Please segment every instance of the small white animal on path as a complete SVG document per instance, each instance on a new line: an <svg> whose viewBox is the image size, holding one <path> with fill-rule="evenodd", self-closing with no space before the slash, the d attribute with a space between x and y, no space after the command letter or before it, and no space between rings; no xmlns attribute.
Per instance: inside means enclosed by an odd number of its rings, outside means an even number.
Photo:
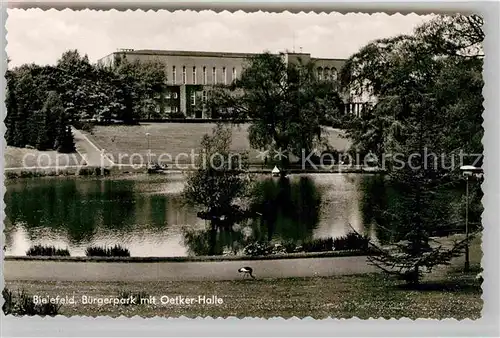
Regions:
<svg viewBox="0 0 500 338"><path fill-rule="evenodd" d="M238 270L239 273L244 273L243 277L246 277L244 276L248 275L254 279L255 279L255 278L252 273L253 271L254 270L250 267L243 267L239 269Z"/></svg>

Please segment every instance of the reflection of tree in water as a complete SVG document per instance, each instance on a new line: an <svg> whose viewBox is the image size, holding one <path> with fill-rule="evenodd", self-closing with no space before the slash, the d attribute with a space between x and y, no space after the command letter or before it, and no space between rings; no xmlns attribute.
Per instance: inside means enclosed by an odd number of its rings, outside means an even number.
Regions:
<svg viewBox="0 0 500 338"><path fill-rule="evenodd" d="M406 211L404 203L404 189L395 183L389 181L381 175L369 175L362 178L361 185L363 193L362 207L363 221L366 226L373 225L375 230L378 241L382 244L387 244L402 240L404 235L408 231L404 224L400 223L400 215ZM434 232L432 235L440 236L446 234L448 230L463 227L464 222L465 204L460 202L464 199L464 191L463 182L459 181L455 183L453 182L436 190L434 194L432 203L430 203L428 212L433 215L433 219L436 223L432 228ZM472 223L480 223L481 207L480 199L477 197L475 201L471 200L470 208L474 211L470 219ZM479 195L481 190L476 188Z"/></svg>
<svg viewBox="0 0 500 338"><path fill-rule="evenodd" d="M150 201L150 212L152 225L157 228L163 228L167 223L167 216L166 218L167 213L168 197L164 195L149 195Z"/></svg>
<svg viewBox="0 0 500 338"><path fill-rule="evenodd" d="M383 244L386 244L391 241L392 234L388 214L386 213L389 201L388 188L383 175L367 175L362 178L361 183L362 195L361 210L364 224L367 229L370 225L375 226L375 231L378 241Z"/></svg>
<svg viewBox="0 0 500 338"><path fill-rule="evenodd" d="M100 193L95 193L89 198L93 201L96 200L103 204L102 211L102 222L104 228L116 230L124 229L133 226L135 219L135 206L136 200L134 194L134 182L128 181L116 181L106 180L104 183L104 196Z"/></svg>
<svg viewBox="0 0 500 338"><path fill-rule="evenodd" d="M257 240L264 240L271 241L274 237L278 237L281 241L291 241L295 242L311 238L313 230L317 227L319 221L321 205L321 192L310 177L300 177L298 181L294 181L288 178L272 179L267 179L258 183L254 191L251 209L263 214L259 221L262 233Z"/></svg>
<svg viewBox="0 0 500 338"><path fill-rule="evenodd" d="M190 254L199 256L206 255L221 255L226 253L237 254L247 245L252 243L251 236L245 236L245 229L236 227L228 228L218 228L215 226L211 225L207 230L196 230L186 229L184 232L184 243L188 249Z"/></svg>
<svg viewBox="0 0 500 338"><path fill-rule="evenodd" d="M53 232L65 234L72 243L90 242L100 225L107 230L118 230L123 231L134 223L135 206L133 191L133 182L104 180L49 179L31 184L26 181L19 184L24 185L8 188L5 195L6 209L6 216L13 225L22 225L28 233L35 236L40 230L49 229Z"/></svg>
<svg viewBox="0 0 500 338"><path fill-rule="evenodd" d="M307 177L301 177L296 181L287 178L273 179L266 179L256 183L252 193L252 200L250 206L250 210L262 215L258 217L231 227L219 227L211 222L209 229L198 231L186 230L184 236L186 245L191 253L197 255L218 255L226 252L235 254L240 252L246 246L256 241L270 241L274 238L278 238L282 241L288 241L297 242L312 237L312 233L319 221L321 202L321 195L313 180Z"/></svg>

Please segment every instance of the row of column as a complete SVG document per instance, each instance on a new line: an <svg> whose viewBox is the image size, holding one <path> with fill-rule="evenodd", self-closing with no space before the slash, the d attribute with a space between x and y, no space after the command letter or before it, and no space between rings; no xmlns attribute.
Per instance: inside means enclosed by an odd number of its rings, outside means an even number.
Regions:
<svg viewBox="0 0 500 338"><path fill-rule="evenodd" d="M367 103L348 103L344 105L344 113L347 114L352 114L358 117L360 117L361 116L363 111L366 104Z"/></svg>

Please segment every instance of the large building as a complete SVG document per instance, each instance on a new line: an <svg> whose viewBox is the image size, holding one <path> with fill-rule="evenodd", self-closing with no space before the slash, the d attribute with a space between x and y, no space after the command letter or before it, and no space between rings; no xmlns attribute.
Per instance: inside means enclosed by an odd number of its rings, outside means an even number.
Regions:
<svg viewBox="0 0 500 338"><path fill-rule="evenodd" d="M119 49L119 50L106 56L97 62L108 66L113 66L125 59L130 62L141 61L139 62L159 61L165 65L167 84L167 92L158 95L155 116L163 117L174 116L184 116L190 118L206 118L211 117L203 104L207 96L207 87L216 84L228 84L241 74L249 57L257 55L250 53L237 53L215 52L154 50ZM306 53L297 53L285 52L284 56L286 62L296 62L300 58L303 62L313 61L317 69L318 78L328 78L337 79L337 75L344 63L344 59L322 58L315 58ZM344 96L345 107L345 113L361 114L362 103L352 99L348 94Z"/></svg>

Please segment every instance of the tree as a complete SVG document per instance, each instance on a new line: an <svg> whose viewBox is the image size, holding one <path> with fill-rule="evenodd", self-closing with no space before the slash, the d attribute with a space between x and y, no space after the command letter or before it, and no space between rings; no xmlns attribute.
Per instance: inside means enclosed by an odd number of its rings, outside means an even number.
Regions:
<svg viewBox="0 0 500 338"><path fill-rule="evenodd" d="M186 241L194 243L209 238L208 254L215 254L222 249L216 244L218 232L234 232L232 228L234 224L241 222L251 216L244 208L251 179L249 175L244 173L248 170L248 160L245 153L231 153L230 148L232 136L231 129L219 123L214 129L211 136L205 135L201 142L202 152L197 163L198 169L188 176L186 185L183 192L183 199L189 205L202 208L197 217L210 221L210 227L200 234L186 233ZM196 247L205 247L197 243Z"/></svg>
<svg viewBox="0 0 500 338"><path fill-rule="evenodd" d="M71 121L77 121L83 118L91 118L95 113L95 107L92 100L92 96L94 92L94 84L96 80L94 69L90 63L87 55L81 56L78 50L68 50L62 54L61 58L57 62L56 67L58 72L59 88L58 92L61 94L61 99L63 103L66 113Z"/></svg>
<svg viewBox="0 0 500 338"><path fill-rule="evenodd" d="M65 138L66 152L74 151L73 139L71 133L68 134L69 118L65 111L65 106L58 91L61 89L61 73L57 67L30 65L26 64L8 71L6 75L8 80L7 106L8 112L6 122L8 130L7 135L8 145L22 147L30 144L40 150L48 150L60 147L56 144ZM60 124L64 120L64 127Z"/></svg>
<svg viewBox="0 0 500 338"><path fill-rule="evenodd" d="M16 120L18 116L18 107L16 93L16 80L12 72L9 69L6 73L7 86L6 99L6 110L7 112L5 120L6 130L5 137L7 145L15 145L18 143L16 139L16 127L17 123Z"/></svg>
<svg viewBox="0 0 500 338"><path fill-rule="evenodd" d="M198 168L193 174L189 175L183 194L184 200L194 206L203 207L203 211L199 214L202 218L209 219L216 225L232 224L244 214L240 206L235 203L237 199L245 198L250 178L243 175L248 168L248 162L246 153L235 153L230 151L231 139L231 129L219 123L214 129L212 136L205 135L202 140L202 153L197 164Z"/></svg>
<svg viewBox="0 0 500 338"><path fill-rule="evenodd" d="M405 81L421 85L421 93L432 94L439 109L441 130L446 132L439 133L442 142L449 141L448 150L466 149L472 152L481 152L482 123L482 67L481 40L484 35L477 32L481 19L476 16L462 16L439 16L418 28L413 36L404 35L374 41L363 48L348 59L341 71L341 82L344 90L349 90L359 95L365 93L377 98L378 103L362 117L353 119L347 127L347 134L352 139L354 147L363 152L372 152L380 157L382 153L390 150L388 144L396 137L404 138L403 128L405 121L404 114L394 114L394 105L398 103L394 94L395 88L400 88L403 74L408 74ZM402 62L413 58L415 62L403 64Z"/></svg>
<svg viewBox="0 0 500 338"><path fill-rule="evenodd" d="M54 149L54 143L65 131L64 129L57 125L57 120L64 112L62 103L57 92L51 91L48 95L44 105L42 109L36 112L34 116L36 128L35 130L36 134L36 141L35 145L38 150L45 150Z"/></svg>
<svg viewBox="0 0 500 338"><path fill-rule="evenodd" d="M123 93L120 80L117 73L112 68L104 66L97 65L94 70L96 74L95 90L92 96L92 100L95 106L95 117L103 122L108 122L112 119L119 119L126 108L124 101Z"/></svg>
<svg viewBox="0 0 500 338"><path fill-rule="evenodd" d="M415 35L425 42L429 50L435 55L454 56L458 56L462 58L484 58L484 53L482 43L484 39L485 35L482 27L484 23L483 19L477 15L457 15L455 16L441 15L436 18L416 28Z"/></svg>
<svg viewBox="0 0 500 338"><path fill-rule="evenodd" d="M300 157L303 149L306 153L323 143L321 125L326 116L333 116L338 114L342 102L336 90L336 84L332 81L320 81L316 75L314 63L310 62L286 63L283 55L273 55L269 53L265 53L250 58L240 77L229 86L219 85L210 90L208 107L219 116L229 118L236 122L241 120L250 119L249 136L250 143L253 148L260 149L275 150L288 153L281 157L282 166L286 167L289 161L290 154Z"/></svg>
<svg viewBox="0 0 500 338"><path fill-rule="evenodd" d="M58 152L65 153L71 153L76 151L73 135L71 129L71 127L67 125L61 138L56 149Z"/></svg>
<svg viewBox="0 0 500 338"><path fill-rule="evenodd" d="M141 62L137 61L133 62L122 60L115 69L115 72L119 88L117 95L118 99L123 103L124 108L121 112L120 118L126 123L132 123L136 120L141 118L145 119L151 117L151 113L158 104L161 96L165 91L166 87L166 80L165 65L158 61Z"/></svg>
<svg viewBox="0 0 500 338"><path fill-rule="evenodd" d="M69 123L69 119L66 112L63 108L59 96L55 96L53 100L52 114L57 117L57 135L55 139L54 147L58 152L63 153L71 153L76 151L73 135Z"/></svg>
<svg viewBox="0 0 500 338"><path fill-rule="evenodd" d="M462 240L450 248L434 245L431 235L437 228L449 226L453 211L450 207L450 190L456 183L458 175L458 166L453 166L453 156L460 151L482 153L481 139L483 130L481 126L482 102L482 55L471 52L479 42L476 28L477 18L469 19L463 16L449 17L440 16L416 29L415 35L402 36L374 41L349 58L341 72L343 87L358 93L369 93L377 98L377 102L362 118L355 118L347 130L356 148L364 153L371 152L381 157L390 154L394 156L384 158L390 184L401 193L399 198L388 204L385 218L390 228L397 228L400 233L398 242L390 249L379 249L379 255L370 257L371 262L387 272L398 276L413 284L419 283L422 271L430 271L435 265L447 264L454 255L459 255L466 243ZM405 164L395 158L394 154L404 155ZM447 156L436 161L432 154Z"/></svg>
<svg viewBox="0 0 500 338"><path fill-rule="evenodd" d="M40 111L43 107L49 91L54 90L56 86L55 71L54 67L48 66L41 67L33 64L26 64L8 71L8 87L9 95L7 105L8 112L7 127L11 130L7 132L8 140L8 144L12 146L23 147L27 145L35 145L38 141L38 134L35 132L27 132L38 130L38 126L42 120Z"/></svg>

